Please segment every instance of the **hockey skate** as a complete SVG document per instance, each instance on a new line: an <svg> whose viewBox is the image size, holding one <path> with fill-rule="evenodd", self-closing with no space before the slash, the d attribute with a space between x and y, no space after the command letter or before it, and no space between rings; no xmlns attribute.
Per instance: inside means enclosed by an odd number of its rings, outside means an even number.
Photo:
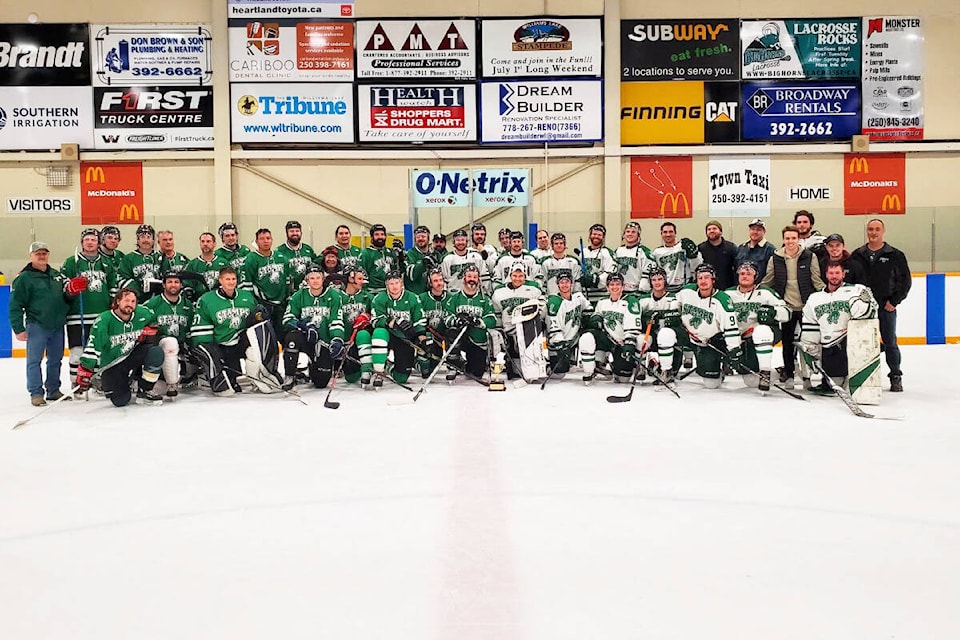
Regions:
<svg viewBox="0 0 960 640"><path fill-rule="evenodd" d="M145 391L138 391L136 395L136 404L151 406L157 406L162 404L163 400L163 396L156 394L151 390L147 390Z"/></svg>
<svg viewBox="0 0 960 640"><path fill-rule="evenodd" d="M769 391L770 387L771 377L770 371L760 371L759 374L758 389L763 392Z"/></svg>
<svg viewBox="0 0 960 640"><path fill-rule="evenodd" d="M375 391L379 391L383 387L384 381L384 373L378 372L374 375L372 382L372 387Z"/></svg>
<svg viewBox="0 0 960 640"><path fill-rule="evenodd" d="M165 397L169 400L174 400L178 397L179 393L179 384L170 384L167 388L165 393Z"/></svg>

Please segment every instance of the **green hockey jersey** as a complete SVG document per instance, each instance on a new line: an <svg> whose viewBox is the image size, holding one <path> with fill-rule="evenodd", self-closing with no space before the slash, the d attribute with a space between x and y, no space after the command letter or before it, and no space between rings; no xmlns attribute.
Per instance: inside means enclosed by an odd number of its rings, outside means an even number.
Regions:
<svg viewBox="0 0 960 640"><path fill-rule="evenodd" d="M144 305L137 305L129 321L125 321L118 317L114 311L106 311L100 314L92 325L89 336L80 361L82 366L90 370L105 370L119 363L133 351L145 326L157 326L155 313Z"/></svg>
<svg viewBox="0 0 960 640"><path fill-rule="evenodd" d="M143 305L155 312L157 324L161 337L174 337L183 345L186 341L188 332L191 326L193 317L193 305L184 295L180 295L176 301L170 301L164 293L151 298Z"/></svg>
<svg viewBox="0 0 960 640"><path fill-rule="evenodd" d="M490 297L480 292L471 296L461 291L457 291L448 296L446 304L445 324L449 327L456 327L455 319L458 313L463 312L480 319L482 326L470 328L464 337L470 340L474 345L486 348L488 331L496 325L496 317Z"/></svg>
<svg viewBox="0 0 960 640"><path fill-rule="evenodd" d="M316 262L318 257L310 245L301 243L297 249L291 248L288 244L284 243L275 249L274 253L281 259L287 263L287 271L294 290L299 288L305 277L307 268L311 263Z"/></svg>
<svg viewBox="0 0 960 640"><path fill-rule="evenodd" d="M250 291L257 300L265 301L274 305L284 304L289 295L289 274L286 261L273 250L270 255L264 256L257 252L251 252L246 256L244 264L244 277L241 286L244 290Z"/></svg>
<svg viewBox="0 0 960 640"><path fill-rule="evenodd" d="M203 294L196 304L192 323L189 334L191 344L213 343L233 346L239 342L240 333L244 330L248 316L253 312L257 303L250 291L236 290L232 298L225 295L221 289Z"/></svg>
<svg viewBox="0 0 960 640"><path fill-rule="evenodd" d="M283 319L283 324L286 329L291 329L295 327L300 319L316 325L320 339L327 342L334 338L344 339L344 326L341 308L342 294L334 288L329 288L318 296L312 295L309 289L301 289L295 292L288 303Z"/></svg>

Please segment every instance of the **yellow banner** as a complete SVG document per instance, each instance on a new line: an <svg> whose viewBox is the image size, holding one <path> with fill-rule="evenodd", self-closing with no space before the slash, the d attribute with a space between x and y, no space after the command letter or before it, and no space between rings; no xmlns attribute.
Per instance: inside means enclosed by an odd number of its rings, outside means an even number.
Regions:
<svg viewBox="0 0 960 640"><path fill-rule="evenodd" d="M704 83L692 81L674 81L670 82L621 82L621 145L656 144L702 144L704 140Z"/></svg>

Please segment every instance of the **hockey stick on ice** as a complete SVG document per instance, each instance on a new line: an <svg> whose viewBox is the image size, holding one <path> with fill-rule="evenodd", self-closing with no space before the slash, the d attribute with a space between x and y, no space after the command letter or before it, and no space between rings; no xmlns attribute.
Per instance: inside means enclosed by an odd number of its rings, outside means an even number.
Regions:
<svg viewBox="0 0 960 640"><path fill-rule="evenodd" d="M628 392L625 396L617 396L615 395L607 396L606 400L610 403L618 403L629 402L632 398L633 393L636 387L636 383L642 360L648 348L648 340L652 327L653 321L651 318L646 327L641 352L631 376L630 388Z"/></svg>
<svg viewBox="0 0 960 640"><path fill-rule="evenodd" d="M853 414L859 417L868 418L892 420L898 420L901 418L893 417L882 417L871 414L863 410L857 402L853 399L852 395L834 381L820 366L817 360L805 352L801 352L801 358L806 360L812 371L816 373L820 373L822 377Z"/></svg>
<svg viewBox="0 0 960 640"><path fill-rule="evenodd" d="M434 369L413 397L412 402L416 402L416 401L424 391L426 387L439 371L449 355L456 347L461 339L469 328L469 325L464 325L460 331L444 352Z"/></svg>
<svg viewBox="0 0 960 640"><path fill-rule="evenodd" d="M70 400L74 394L80 390L80 386L78 385L72 388L69 393L63 395L58 399L41 408L28 418L19 421L11 428L14 430L18 429L38 417L64 400Z"/></svg>
<svg viewBox="0 0 960 640"><path fill-rule="evenodd" d="M343 356L340 360L339 364L332 374L328 391L323 404L325 408L334 410L339 408L341 402L329 400L335 387L337 378L342 370L347 358L347 353L351 347L354 341L359 328L355 326L348 342L343 347ZM329 350L329 345L326 346Z"/></svg>
<svg viewBox="0 0 960 640"><path fill-rule="evenodd" d="M805 397L794 392L771 380L771 385L775 387L793 398L803 401L808 401ZM730 363L728 354L707 341L703 344L718 353L724 361L731 365L731 369L735 367ZM754 375L759 376L759 372L741 364L741 368ZM699 340L694 344L700 345ZM691 333L691 338L695 337Z"/></svg>

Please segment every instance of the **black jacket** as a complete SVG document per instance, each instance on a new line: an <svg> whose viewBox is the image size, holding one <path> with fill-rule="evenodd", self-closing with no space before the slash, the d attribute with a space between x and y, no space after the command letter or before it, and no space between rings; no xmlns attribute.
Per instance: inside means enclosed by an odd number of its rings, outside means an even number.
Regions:
<svg viewBox="0 0 960 640"><path fill-rule="evenodd" d="M850 284L861 284L869 287L869 283L867 277L865 269L860 261L852 258L852 254L845 250L840 261L844 268L845 275L844 282ZM826 267L830 260L830 256L825 252L821 255L817 255L819 262L821 278L826 282Z"/></svg>
<svg viewBox="0 0 960 640"><path fill-rule="evenodd" d="M858 248L853 252L851 259L857 261L863 266L867 279L866 283L870 288L881 309L888 300L892 305L897 306L905 299L912 285L911 275L907 261L903 252L886 243L876 254L873 260L870 259L871 252L866 244Z"/></svg>
<svg viewBox="0 0 960 640"><path fill-rule="evenodd" d="M719 246L714 246L708 241L701 242L698 247L704 262L713 266L716 271L716 289L724 290L737 284L735 273L737 245L723 238Z"/></svg>

